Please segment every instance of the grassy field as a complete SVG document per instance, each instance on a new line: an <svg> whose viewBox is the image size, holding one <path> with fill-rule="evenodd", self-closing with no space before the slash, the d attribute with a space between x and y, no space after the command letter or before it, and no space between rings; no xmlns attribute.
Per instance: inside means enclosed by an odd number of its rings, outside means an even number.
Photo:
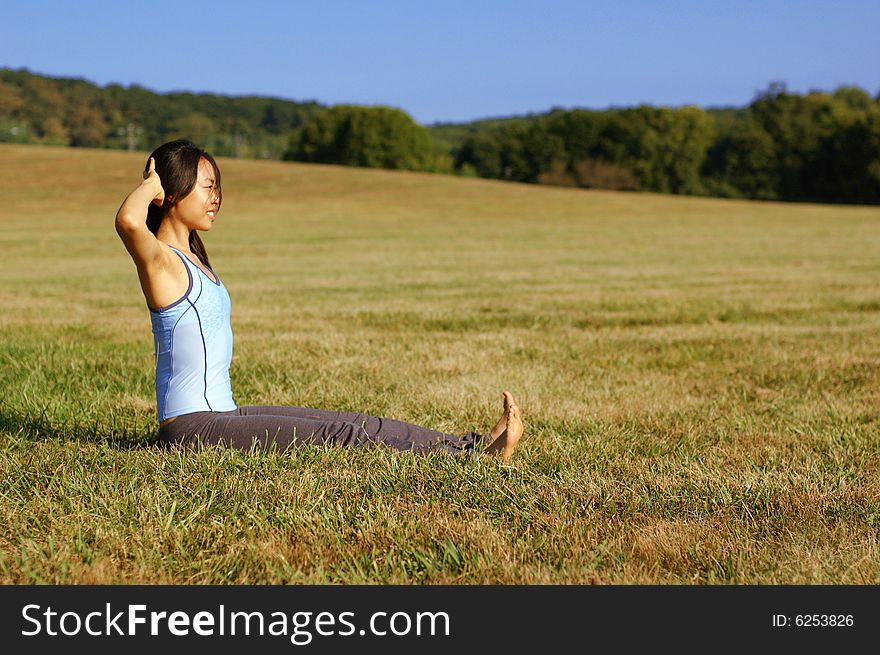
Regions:
<svg viewBox="0 0 880 655"><path fill-rule="evenodd" d="M488 430L500 414L502 389L510 389L523 408L527 433L511 464L389 452L304 448L292 454L251 454L217 447L200 452L163 452L151 444L156 432L152 338L149 317L133 265L113 227L114 211L139 180L145 153L0 145L0 481L0 583L880 583L880 208L755 202L541 187L445 176L287 163L221 160L225 201L213 230L202 239L232 298L235 347L231 376L236 403L312 406L390 416L452 433Z"/></svg>

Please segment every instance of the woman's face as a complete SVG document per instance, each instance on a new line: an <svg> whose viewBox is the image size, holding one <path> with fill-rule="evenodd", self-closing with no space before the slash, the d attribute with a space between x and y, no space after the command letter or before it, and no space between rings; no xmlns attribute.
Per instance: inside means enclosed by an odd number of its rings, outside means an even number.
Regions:
<svg viewBox="0 0 880 655"><path fill-rule="evenodd" d="M213 167L207 159L201 158L199 163L196 183L190 193L184 198L175 204L169 212L169 215L181 221L191 229L202 230L210 230L214 223L219 204Z"/></svg>

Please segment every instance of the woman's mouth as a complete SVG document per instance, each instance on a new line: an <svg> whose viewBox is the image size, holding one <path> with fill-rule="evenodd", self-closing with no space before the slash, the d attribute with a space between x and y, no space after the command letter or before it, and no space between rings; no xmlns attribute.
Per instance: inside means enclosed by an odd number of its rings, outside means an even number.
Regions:
<svg viewBox="0 0 880 655"><path fill-rule="evenodd" d="M208 211L207 214L211 219L215 219L215 212L213 211Z"/></svg>

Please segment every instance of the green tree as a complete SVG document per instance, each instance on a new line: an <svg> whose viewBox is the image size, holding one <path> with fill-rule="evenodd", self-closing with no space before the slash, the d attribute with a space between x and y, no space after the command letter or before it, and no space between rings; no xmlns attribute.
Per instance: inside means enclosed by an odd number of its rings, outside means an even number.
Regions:
<svg viewBox="0 0 880 655"><path fill-rule="evenodd" d="M55 145L61 145L65 146L70 144L70 135L60 119L53 117L48 117L39 128L42 135L41 142L46 144Z"/></svg>
<svg viewBox="0 0 880 655"><path fill-rule="evenodd" d="M553 166L559 167L553 162L564 162L569 158L566 149L566 142L564 136L550 130L545 123L540 121L529 125L522 135L522 146L526 164L525 170L519 179L526 182L538 182L542 174L554 172Z"/></svg>
<svg viewBox="0 0 880 655"><path fill-rule="evenodd" d="M722 192L717 195L736 196L744 196L757 199L775 199L779 197L780 182L776 146L770 134L766 131L753 119L749 118L736 125L731 132L714 143L709 150L704 171L707 178L706 187Z"/></svg>
<svg viewBox="0 0 880 655"><path fill-rule="evenodd" d="M815 196L829 200L847 202L880 203L880 106L873 103L860 112L843 112L835 130L822 141L815 162Z"/></svg>
<svg viewBox="0 0 880 655"><path fill-rule="evenodd" d="M413 121L411 117L399 109L381 106L338 105L325 110L304 124L292 140L285 158L303 161L408 170L429 170L436 165L434 154L434 145L427 130Z"/></svg>
<svg viewBox="0 0 880 655"><path fill-rule="evenodd" d="M769 134L774 144L776 165L779 179L778 189L780 199L803 200L818 199L816 187L817 173L816 159L820 154L821 143L835 131L836 125L834 102L828 93L812 92L804 96L788 93L783 84L774 83L749 106L749 115L765 131Z"/></svg>
<svg viewBox="0 0 880 655"><path fill-rule="evenodd" d="M644 105L634 108L613 111L599 131L595 149L598 159L623 165L633 171L641 187L648 190L676 193L697 193L701 191L700 170L714 136L714 126L710 117L698 107L688 106L679 109L659 108Z"/></svg>
<svg viewBox="0 0 880 655"><path fill-rule="evenodd" d="M832 96L834 100L842 103L846 106L850 108L861 112L865 112L871 109L873 102L869 94L861 88L852 86L841 86L836 90Z"/></svg>
<svg viewBox="0 0 880 655"><path fill-rule="evenodd" d="M70 136L70 145L80 147L104 147L107 135L108 127L100 113L93 104L83 102L74 106L67 115L64 125Z"/></svg>
<svg viewBox="0 0 880 655"><path fill-rule="evenodd" d="M493 134L479 134L466 138L457 154L455 164L456 169L467 175L472 171L479 177L499 179L502 175L501 145Z"/></svg>
<svg viewBox="0 0 880 655"><path fill-rule="evenodd" d="M165 138L169 140L180 139L188 139L206 150L215 151L217 143L217 128L214 121L207 115L197 112L193 112L171 120L167 125Z"/></svg>
<svg viewBox="0 0 880 655"><path fill-rule="evenodd" d="M687 106L676 110L662 108L643 113L647 127L641 134L640 154L634 170L646 187L654 190L679 194L700 192L700 170L714 135L714 130L711 120L704 111L694 106Z"/></svg>
<svg viewBox="0 0 880 655"><path fill-rule="evenodd" d="M597 156L597 150L599 135L603 125L603 114L599 112L579 109L569 111L557 110L552 112L540 121L548 133L562 140L568 170L573 171L579 161Z"/></svg>
<svg viewBox="0 0 880 655"><path fill-rule="evenodd" d="M55 117L63 120L72 105L68 102L60 91L57 83L53 80L34 75L28 75L20 81L20 87L21 93L27 107L26 118L32 125L41 125L48 117Z"/></svg>
<svg viewBox="0 0 880 655"><path fill-rule="evenodd" d="M10 84L0 81L0 119L11 119L16 117L25 104L20 89Z"/></svg>

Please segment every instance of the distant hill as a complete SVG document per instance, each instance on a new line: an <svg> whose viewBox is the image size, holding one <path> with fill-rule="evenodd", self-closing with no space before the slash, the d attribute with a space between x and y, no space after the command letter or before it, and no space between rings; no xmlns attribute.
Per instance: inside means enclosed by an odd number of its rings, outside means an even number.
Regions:
<svg viewBox="0 0 880 655"><path fill-rule="evenodd" d="M291 132L326 106L315 101L299 102L277 98L256 96L228 96L215 94L178 92L160 94L135 84L127 86L112 83L102 87L83 79L44 76L32 73L25 69L13 70L0 68L0 141L11 142L148 150L165 141L180 137L190 138L218 155L238 157L280 159L287 148Z"/></svg>

